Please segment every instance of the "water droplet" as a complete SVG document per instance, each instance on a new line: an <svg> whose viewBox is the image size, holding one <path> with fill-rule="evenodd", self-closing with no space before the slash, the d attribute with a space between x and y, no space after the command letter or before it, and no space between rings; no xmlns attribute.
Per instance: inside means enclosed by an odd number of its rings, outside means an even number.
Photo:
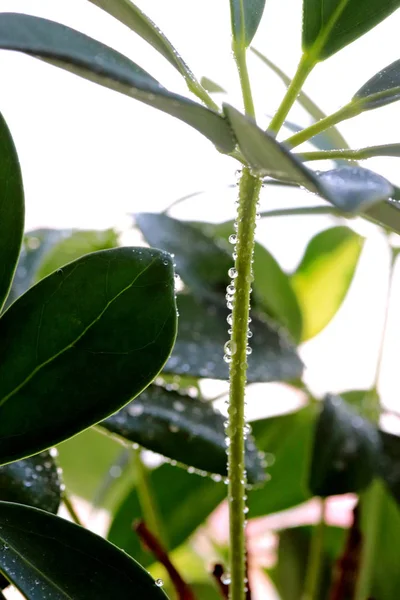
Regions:
<svg viewBox="0 0 400 600"><path fill-rule="evenodd" d="M134 403L128 406L127 411L130 416L137 417L142 415L144 411L144 406L141 404L134 402Z"/></svg>
<svg viewBox="0 0 400 600"><path fill-rule="evenodd" d="M236 344L236 343L231 340L230 340L225 344L224 349L224 351L226 355L230 356L234 355L237 349Z"/></svg>
<svg viewBox="0 0 400 600"><path fill-rule="evenodd" d="M232 283L228 285L226 289L228 294L231 295L235 294L235 287L233 283Z"/></svg>
<svg viewBox="0 0 400 600"><path fill-rule="evenodd" d="M223 360L227 363L231 363L232 361L232 357L229 355L225 354L223 358Z"/></svg>
<svg viewBox="0 0 400 600"><path fill-rule="evenodd" d="M229 573L223 573L221 577L221 582L225 585L229 585L231 582L231 577Z"/></svg>
<svg viewBox="0 0 400 600"><path fill-rule="evenodd" d="M162 579L158 578L160 579L155 580L155 583L157 587L163 587L164 583Z"/></svg>
<svg viewBox="0 0 400 600"><path fill-rule="evenodd" d="M234 260L236 260L238 255L237 254L236 250L235 252L233 252L232 256Z"/></svg>
<svg viewBox="0 0 400 600"><path fill-rule="evenodd" d="M237 242L237 235L235 234L231 234L228 239L229 239L229 243L234 244L238 243Z"/></svg>
<svg viewBox="0 0 400 600"><path fill-rule="evenodd" d="M246 354L249 355L252 353L252 348L248 345L246 348Z"/></svg>
<svg viewBox="0 0 400 600"><path fill-rule="evenodd" d="M227 321L229 325L232 325L233 321L233 315L230 313L227 317Z"/></svg>
<svg viewBox="0 0 400 600"><path fill-rule="evenodd" d="M248 330L247 334L247 338L251 338L253 335L252 331L250 330Z"/></svg>
<svg viewBox="0 0 400 600"><path fill-rule="evenodd" d="M231 278L235 279L238 275L237 269L233 267L229 269L228 274Z"/></svg>

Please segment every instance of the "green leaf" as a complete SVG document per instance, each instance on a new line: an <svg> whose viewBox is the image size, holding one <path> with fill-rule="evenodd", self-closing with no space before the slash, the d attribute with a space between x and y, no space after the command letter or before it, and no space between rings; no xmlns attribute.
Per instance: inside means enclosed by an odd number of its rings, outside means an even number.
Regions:
<svg viewBox="0 0 400 600"><path fill-rule="evenodd" d="M161 248L173 255L176 266L176 271L197 297L222 301L229 281L228 270L233 266L233 259L224 246L216 244L214 240L192 225L170 217L164 214L148 213L135 214L135 222L150 246Z"/></svg>
<svg viewBox="0 0 400 600"><path fill-rule="evenodd" d="M206 477L201 477L170 465L165 464L149 473L150 485L164 528L164 532L167 542L167 549L171 551L186 541L214 510L226 496L226 486L221 483L217 483ZM143 517L139 499L134 487L122 503L115 515L108 534L108 539L126 552L146 567L155 561L153 556L143 549L137 536L132 530L132 522Z"/></svg>
<svg viewBox="0 0 400 600"><path fill-rule="evenodd" d="M14 502L31 506L56 514L60 504L62 482L52 452L45 451L32 457L8 464L0 467L0 500L5 501Z"/></svg>
<svg viewBox="0 0 400 600"><path fill-rule="evenodd" d="M209 78L205 76L203 76L200 81L200 82L204 89L210 93L227 93L225 89L223 88L217 83Z"/></svg>
<svg viewBox="0 0 400 600"><path fill-rule="evenodd" d="M393 195L393 186L384 178L370 170L359 167L345 167L324 172L316 173L309 169L283 144L278 142L273 136L259 128L252 119L244 115L229 105L224 105L224 110L231 124L238 141L240 148L250 167L254 170L255 174L261 177L269 177L303 186L313 193L320 195L344 212L354 213L363 212L372 205L389 198Z"/></svg>
<svg viewBox="0 0 400 600"><path fill-rule="evenodd" d="M235 141L228 123L223 117L199 104L169 91L143 69L123 55L109 47L73 29L49 20L24 14L2 13L0 17L0 48L22 52L34 57L42 59L94 82L134 98L175 117L190 125L207 137L223 152L232 152L235 146Z"/></svg>
<svg viewBox="0 0 400 600"><path fill-rule="evenodd" d="M374 109L396 101L400 99L400 60L397 60L384 68L370 79L357 91L352 100L356 102L361 100L362 109L367 110Z"/></svg>
<svg viewBox="0 0 400 600"><path fill-rule="evenodd" d="M267 458L272 455L273 462L268 466L267 471L270 478L262 489L250 491L249 496L250 517L252 518L282 511L306 501L311 497L307 484L316 417L316 406L310 405L296 412L251 422L252 430L258 447L267 454Z"/></svg>
<svg viewBox="0 0 400 600"><path fill-rule="evenodd" d="M309 487L313 494L323 497L361 491L370 484L379 466L381 451L381 444L377 429L370 422L359 415L338 396L326 395L316 429L309 483Z"/></svg>
<svg viewBox="0 0 400 600"><path fill-rule="evenodd" d="M178 462L213 474L227 475L227 451L226 447L225 418L208 403L174 391L169 391L160 386L151 385L135 400L100 424L105 429L126 439ZM249 483L259 483L265 481L265 473L252 438L248 438L246 445L246 467Z"/></svg>
<svg viewBox="0 0 400 600"><path fill-rule="evenodd" d="M119 597L136 597L151 600L167 598L163 591L143 568L120 550L99 536L63 519L37 509L7 502L0 502L0 568L4 575L30 600L42 600L46 597L56 600L66 600L72 598L92 598L108 600L114 596L117 589Z"/></svg>
<svg viewBox="0 0 400 600"><path fill-rule="evenodd" d="M303 319L303 326L302 339L307 340L319 333L331 320L341 305L347 293L353 278L363 245L364 239L347 227L339 226L319 232L309 243L300 264L292 277L292 284L302 311Z"/></svg>
<svg viewBox="0 0 400 600"><path fill-rule="evenodd" d="M303 50L311 54L317 60L324 60L357 39L380 23L400 6L400 0L363 0L362 6L358 0L317 0L303 0Z"/></svg>
<svg viewBox="0 0 400 600"><path fill-rule="evenodd" d="M0 462L7 463L37 452L66 439L110 415L143 390L154 378L164 365L174 342L176 323L172 262L167 254L153 249L120 248L93 253L69 264L35 285L6 311L0 321Z"/></svg>
<svg viewBox="0 0 400 600"><path fill-rule="evenodd" d="M388 231L392 231L400 234L400 203L394 199L372 206L368 209L365 214L369 219L384 227Z"/></svg>
<svg viewBox="0 0 400 600"><path fill-rule="evenodd" d="M163 370L169 373L198 377L227 380L229 375L228 365L223 361L223 348L228 338L227 329L228 310L219 304L201 302L193 296L186 294L179 294L177 299L179 314L179 325L177 339L171 356ZM247 375L248 383L272 381L289 381L301 377L303 366L292 343L287 338L285 332L278 328L264 316L257 317L255 313L252 318L251 328L254 334L251 340L252 353L249 359L249 365Z"/></svg>
<svg viewBox="0 0 400 600"><path fill-rule="evenodd" d="M398 504L400 505L400 471L399 467L400 463L400 436L383 431L379 431L382 447L382 456L379 473Z"/></svg>
<svg viewBox="0 0 400 600"><path fill-rule="evenodd" d="M17 153L9 130L3 117L0 112L0 266L0 311L5 303L15 271L22 242L24 226L24 197L22 179Z"/></svg>
<svg viewBox="0 0 400 600"><path fill-rule="evenodd" d="M266 0L230 0L232 33L233 35L234 43L238 43L246 47L249 46L257 30L262 18Z"/></svg>

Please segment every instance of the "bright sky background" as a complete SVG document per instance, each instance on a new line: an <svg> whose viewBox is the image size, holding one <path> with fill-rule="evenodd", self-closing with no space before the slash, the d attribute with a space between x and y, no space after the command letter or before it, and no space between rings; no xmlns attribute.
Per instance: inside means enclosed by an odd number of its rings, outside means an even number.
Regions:
<svg viewBox="0 0 400 600"><path fill-rule="evenodd" d="M188 202L175 212L176 216L222 220L233 216L234 192L225 187L234 181L236 162L217 153L209 141L183 123L135 101L38 61L15 53L2 52L0 63L1 91L0 106L11 128L21 160L26 192L27 212L26 229L41 226L66 227L108 227L119 222L129 212L160 210L180 196L199 190L207 190L207 194ZM302 348L310 386L319 393L372 385L387 283L387 255L383 238L375 227L361 223L358 230L369 235L352 290L338 315L322 334ZM229 91L229 101L241 108L237 77L230 49L229 2L220 0L138 0L138 5L159 25L198 76L207 75ZM400 11L374 30L315 69L304 88L327 113L332 112L348 101L361 85L376 72L399 57L397 40L400 27ZM176 71L148 45L124 26L84 0L0 0L0 10L25 12L59 21L94 37L126 54L172 90L187 94L184 82ZM265 15L253 45L293 75L300 54L301 0L268 0ZM295 267L310 236L333 223L326 216L265 221L259 228L258 237L287 269ZM400 107L398 103L345 122L340 128L352 147L400 141ZM284 86L252 55L249 61L260 124L265 124L282 99ZM398 405L399 377L397 366L400 325L397 310L392 310L390 344L386 357L382 390L384 400L394 408ZM262 209L314 202L307 194L266 188L262 197ZM399 184L398 159L369 160L364 163ZM307 116L297 107L290 114L292 120L307 124ZM398 288L392 303L395 307L400 296Z"/></svg>

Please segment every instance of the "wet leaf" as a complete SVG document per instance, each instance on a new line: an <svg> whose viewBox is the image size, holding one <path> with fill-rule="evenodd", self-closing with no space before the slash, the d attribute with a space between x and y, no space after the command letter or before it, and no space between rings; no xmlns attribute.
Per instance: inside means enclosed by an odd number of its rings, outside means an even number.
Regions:
<svg viewBox="0 0 400 600"><path fill-rule="evenodd" d="M120 597L136 596L152 600L166 598L164 592L141 566L116 547L97 535L65 520L40 510L13 503L0 502L0 567L2 572L28 600L42 600L46 597L56 600L87 598L94 597L98 600L109 600L117 590Z"/></svg>
<svg viewBox="0 0 400 600"><path fill-rule="evenodd" d="M388 201L380 203L369 208L365 213L368 218L385 228L388 231L392 231L400 234L400 203L396 200L388 200Z"/></svg>
<svg viewBox="0 0 400 600"><path fill-rule="evenodd" d="M176 323L173 266L168 254L153 249L120 248L91 254L71 263L38 283L12 305L0 318L0 462L6 463L40 451L64 440L110 415L143 390L154 378L164 365L174 342Z"/></svg>
<svg viewBox="0 0 400 600"><path fill-rule="evenodd" d="M226 435L224 425L226 419L210 403L155 385L151 385L132 402L100 424L103 428L128 440L183 464L214 474L227 475ZM248 437L246 445L246 466L249 482L254 484L265 481L265 472L252 438Z"/></svg>
<svg viewBox="0 0 400 600"><path fill-rule="evenodd" d="M0 48L22 52L34 57L39 58L89 80L134 98L181 120L195 128L208 138L223 152L231 152L236 145L228 122L218 114L184 97L169 91L148 73L135 63L115 50L73 29L49 20L24 14L10 13L1 13L0 18Z"/></svg>
<svg viewBox="0 0 400 600"><path fill-rule="evenodd" d="M234 42L246 47L249 46L257 30L262 18L266 0L230 0L232 33ZM241 5L243 5L243 15L241 12Z"/></svg>
<svg viewBox="0 0 400 600"><path fill-rule="evenodd" d="M203 76L200 81L201 85L210 93L227 93L225 89L220 86L219 84L207 77Z"/></svg>
<svg viewBox="0 0 400 600"><path fill-rule="evenodd" d="M0 312L8 295L16 267L23 237L24 223L24 196L21 172L17 153L8 126L0 112L0 266Z"/></svg>
<svg viewBox="0 0 400 600"><path fill-rule="evenodd" d="M315 56L315 60L324 60L360 37L380 23L400 6L400 0L363 0L361 7L359 0L345 0L341 2L334 0L328 0L321 3L321 0L303 0L303 49Z"/></svg>
<svg viewBox="0 0 400 600"><path fill-rule="evenodd" d="M229 373L228 365L223 360L223 349L228 337L227 331L228 327L227 320L229 312L224 306L199 301L193 296L186 294L179 294L177 299L179 314L179 323L177 339L171 356L164 368L164 372L197 377L227 380ZM289 381L301 377L303 366L294 347L288 339L285 333L265 317L258 317L254 314L252 318L251 329L253 333L251 340L252 353L249 357L249 365L247 376L249 383L271 381Z"/></svg>
<svg viewBox="0 0 400 600"><path fill-rule="evenodd" d="M158 508L166 539L167 550L171 551L186 541L214 510L226 496L226 486L221 483L217 483L206 477L201 477L170 465L165 464L150 473L149 478L154 500ZM132 522L143 517L141 506L135 486L121 504L116 512L107 537L110 541L126 551L131 556L145 566L152 564L155 560L148 552L144 550L137 536L132 530Z"/></svg>
<svg viewBox="0 0 400 600"><path fill-rule="evenodd" d="M317 423L313 451L309 483L309 487L313 494L323 497L361 491L370 484L379 467L381 448L379 435L374 425L359 415L338 396L328 395L324 401L320 416Z"/></svg>
<svg viewBox="0 0 400 600"><path fill-rule="evenodd" d="M302 339L307 340L319 333L332 319L340 307L351 285L364 242L363 238L345 226L339 226L319 232L309 243L300 264L292 277L291 282L296 294L302 312L303 322Z"/></svg>
<svg viewBox="0 0 400 600"><path fill-rule="evenodd" d="M377 108L396 101L400 99L400 60L397 60L384 68L365 83L356 93L353 97L353 101L357 102L361 101L362 110L368 110ZM396 3L400 7L400 1Z"/></svg>

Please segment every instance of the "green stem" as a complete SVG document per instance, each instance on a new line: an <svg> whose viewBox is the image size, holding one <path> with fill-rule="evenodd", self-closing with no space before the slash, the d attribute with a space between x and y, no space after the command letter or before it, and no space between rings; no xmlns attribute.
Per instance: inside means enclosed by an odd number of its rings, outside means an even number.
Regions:
<svg viewBox="0 0 400 600"><path fill-rule="evenodd" d="M321 512L319 521L314 528L310 547L308 564L302 600L316 600L319 598L320 586L323 563L323 549L325 528L326 508L326 501L321 499Z"/></svg>
<svg viewBox="0 0 400 600"><path fill-rule="evenodd" d="M186 77L186 82L189 90L199 98L207 107L216 112L221 112L219 107L200 83L194 77L190 78Z"/></svg>
<svg viewBox="0 0 400 600"><path fill-rule="evenodd" d="M304 129L288 138L283 142L288 146L292 148L301 144L307 141L316 135L326 130L336 124L343 121L358 115L362 110L359 103L353 101L346 105L334 113Z"/></svg>
<svg viewBox="0 0 400 600"><path fill-rule="evenodd" d="M245 510L246 476L244 456L245 438L245 392L247 367L248 327L252 273L252 265L257 207L256 207L261 187L261 180L252 176L248 168L244 168L239 185L239 202L237 222L238 223L235 267L236 275L233 280L235 290L232 317L232 331L230 345L230 376L228 434L229 438L228 461L230 536L230 600L244 600L245 596Z"/></svg>
<svg viewBox="0 0 400 600"><path fill-rule="evenodd" d="M163 526L160 519L152 491L148 475L148 471L141 458L141 449L133 449L133 461L136 478L136 486L143 519L147 527L157 538L163 546L167 546L167 542Z"/></svg>
<svg viewBox="0 0 400 600"><path fill-rule="evenodd" d="M247 64L246 48L238 43L233 43L233 50L238 70L242 92L245 112L249 117L255 118L255 111L251 88Z"/></svg>
<svg viewBox="0 0 400 600"><path fill-rule="evenodd" d="M389 156L400 157L400 144L388 144L386 145L380 145L362 148L360 149L341 149L294 153L297 157L304 161L310 161L332 159L367 160L365 159L381 156Z"/></svg>
<svg viewBox="0 0 400 600"><path fill-rule="evenodd" d="M308 54L303 54L301 58L294 77L291 82L281 103L268 128L269 133L276 136L284 122L292 106L296 100L306 79L315 65L315 63Z"/></svg>
<svg viewBox="0 0 400 600"><path fill-rule="evenodd" d="M68 493L64 490L62 500L64 505L72 519L74 523L83 527L84 526L76 511L70 498Z"/></svg>
<svg viewBox="0 0 400 600"><path fill-rule="evenodd" d="M337 216L342 216L342 213L333 207L327 206L315 206L313 207L302 207L294 208L276 209L267 211L263 211L259 213L261 218L265 218L287 216L300 216L321 215L325 215L325 214Z"/></svg>

